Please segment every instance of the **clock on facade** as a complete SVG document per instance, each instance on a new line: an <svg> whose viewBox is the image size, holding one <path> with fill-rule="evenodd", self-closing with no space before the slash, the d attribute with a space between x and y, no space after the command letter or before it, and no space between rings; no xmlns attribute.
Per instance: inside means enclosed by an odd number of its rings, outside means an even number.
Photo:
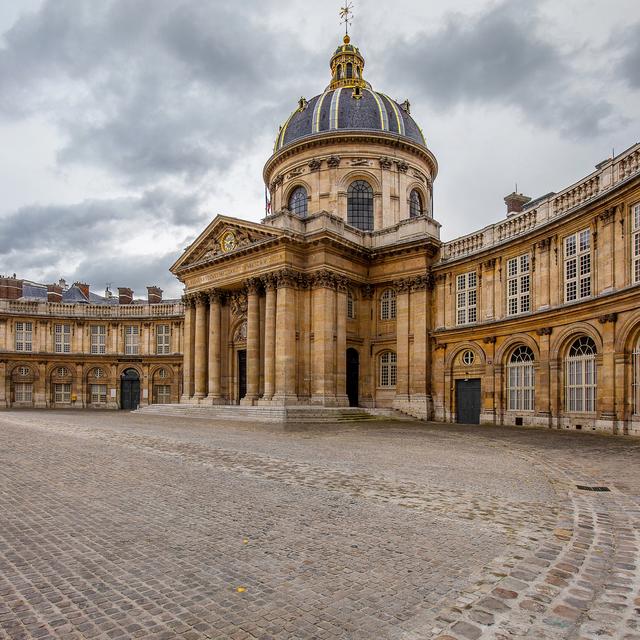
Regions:
<svg viewBox="0 0 640 640"><path fill-rule="evenodd" d="M232 250L236 247L237 243L236 238L233 232L229 231L224 234L221 239L220 242L221 247L224 252L227 252Z"/></svg>

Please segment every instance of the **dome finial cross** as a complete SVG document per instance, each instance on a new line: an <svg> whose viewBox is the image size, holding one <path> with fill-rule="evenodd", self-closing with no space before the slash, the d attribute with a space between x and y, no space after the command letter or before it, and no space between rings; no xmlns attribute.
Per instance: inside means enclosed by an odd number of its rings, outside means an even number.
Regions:
<svg viewBox="0 0 640 640"><path fill-rule="evenodd" d="M353 2L345 2L345 6L341 7L340 12L341 24L345 23L345 38L348 38L348 27L352 24L353 14Z"/></svg>

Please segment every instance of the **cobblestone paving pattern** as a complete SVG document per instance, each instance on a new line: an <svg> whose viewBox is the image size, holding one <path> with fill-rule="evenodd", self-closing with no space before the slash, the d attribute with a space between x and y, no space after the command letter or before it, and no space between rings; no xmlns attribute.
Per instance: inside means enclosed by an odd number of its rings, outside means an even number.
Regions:
<svg viewBox="0 0 640 640"><path fill-rule="evenodd" d="M505 638L640 640L640 441L630 439L551 431L384 422L284 430L269 425L211 424L202 420L112 412L7 412L0 412L0 638L180 638L189 639L354 638L391 640ZM607 485L611 492L580 491L575 485Z"/></svg>

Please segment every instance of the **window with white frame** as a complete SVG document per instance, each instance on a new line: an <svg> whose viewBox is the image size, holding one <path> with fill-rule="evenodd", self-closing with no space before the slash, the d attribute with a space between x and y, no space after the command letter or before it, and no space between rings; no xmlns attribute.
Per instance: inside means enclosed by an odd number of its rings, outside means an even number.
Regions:
<svg viewBox="0 0 640 640"><path fill-rule="evenodd" d="M16 322L15 327L15 345L16 351L25 352L32 352L32 345L33 327L32 322Z"/></svg>
<svg viewBox="0 0 640 640"><path fill-rule="evenodd" d="M160 325L156 325L156 353L160 355L170 353L170 325L166 324L162 324Z"/></svg>
<svg viewBox="0 0 640 640"><path fill-rule="evenodd" d="M91 398L91 403L94 404L106 403L107 391L107 384L91 384L90 396Z"/></svg>
<svg viewBox="0 0 640 640"><path fill-rule="evenodd" d="M171 403L171 385L154 385L153 392L153 400L155 404L167 404Z"/></svg>
<svg viewBox="0 0 640 640"><path fill-rule="evenodd" d="M139 352L139 327L136 325L126 325L125 328L125 355L137 355Z"/></svg>
<svg viewBox="0 0 640 640"><path fill-rule="evenodd" d="M158 377L162 379L166 379L168 377L168 373L166 369L162 368L157 373Z"/></svg>
<svg viewBox="0 0 640 640"><path fill-rule="evenodd" d="M347 292L347 319L355 319L356 316L355 311L355 301L353 293L350 289Z"/></svg>
<svg viewBox="0 0 640 640"><path fill-rule="evenodd" d="M71 384L67 383L56 383L54 386L54 399L55 403L71 403Z"/></svg>
<svg viewBox="0 0 640 640"><path fill-rule="evenodd" d="M395 387L397 378L397 357L395 352L388 351L383 353L379 356L379 381L380 387Z"/></svg>
<svg viewBox="0 0 640 640"><path fill-rule="evenodd" d="M632 283L640 283L640 202L632 207L632 245L631 249L632 255Z"/></svg>
<svg viewBox="0 0 640 640"><path fill-rule="evenodd" d="M69 374L69 369L65 367L59 367L57 370L57 376L63 378L68 376Z"/></svg>
<svg viewBox="0 0 640 640"><path fill-rule="evenodd" d="M594 412L596 405L597 376L596 371L596 346L593 340L585 335L573 341L569 349L566 361L565 379L566 397L566 411L571 412Z"/></svg>
<svg viewBox="0 0 640 640"><path fill-rule="evenodd" d="M55 353L69 353L71 350L71 325L67 324L54 324L54 349Z"/></svg>
<svg viewBox="0 0 640 640"><path fill-rule="evenodd" d="M90 347L91 354L106 354L106 325L91 325L90 338L91 342Z"/></svg>
<svg viewBox="0 0 640 640"><path fill-rule="evenodd" d="M32 383L16 383L14 389L16 402L33 402L33 387Z"/></svg>
<svg viewBox="0 0 640 640"><path fill-rule="evenodd" d="M105 373L103 369L99 367L95 368L94 368L92 372L94 377L98 379L105 377Z"/></svg>
<svg viewBox="0 0 640 640"><path fill-rule="evenodd" d="M31 373L31 371L29 367L22 366L18 368L18 374L23 377L29 376Z"/></svg>
<svg viewBox="0 0 640 640"><path fill-rule="evenodd" d="M591 233L588 228L564 238L564 266L565 288L565 303L589 297L591 293Z"/></svg>
<svg viewBox="0 0 640 640"><path fill-rule="evenodd" d="M532 350L526 346L519 346L512 352L507 365L507 386L508 410L513 411L534 411L535 384L534 363L534 355Z"/></svg>
<svg viewBox="0 0 640 640"><path fill-rule="evenodd" d="M530 312L530 258L529 254L525 254L507 260L507 315L513 315Z"/></svg>
<svg viewBox="0 0 640 640"><path fill-rule="evenodd" d="M477 322L477 273L473 271L463 274L457 275L456 282L456 299L457 321L458 326L459 325Z"/></svg>
<svg viewBox="0 0 640 640"><path fill-rule="evenodd" d="M633 372L632 389L634 412L635 415L640 415L640 340L633 351Z"/></svg>
<svg viewBox="0 0 640 640"><path fill-rule="evenodd" d="M380 316L381 320L388 320L395 319L397 310L396 293L394 289L386 289L382 294L380 300Z"/></svg>

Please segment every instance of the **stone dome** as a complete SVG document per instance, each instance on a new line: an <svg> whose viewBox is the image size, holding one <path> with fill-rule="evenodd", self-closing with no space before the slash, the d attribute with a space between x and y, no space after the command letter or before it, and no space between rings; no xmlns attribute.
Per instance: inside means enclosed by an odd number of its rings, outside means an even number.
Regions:
<svg viewBox="0 0 640 640"><path fill-rule="evenodd" d="M333 131L381 132L403 137L422 146L427 146L424 137L419 127L410 115L410 106L408 101L400 104L382 93L373 90L363 77L365 61L358 48L350 44L349 36L345 36L344 43L335 50L330 62L332 81L325 91L308 101L303 98L299 100L298 107L280 128L274 147L274 153L294 142L317 135Z"/></svg>

